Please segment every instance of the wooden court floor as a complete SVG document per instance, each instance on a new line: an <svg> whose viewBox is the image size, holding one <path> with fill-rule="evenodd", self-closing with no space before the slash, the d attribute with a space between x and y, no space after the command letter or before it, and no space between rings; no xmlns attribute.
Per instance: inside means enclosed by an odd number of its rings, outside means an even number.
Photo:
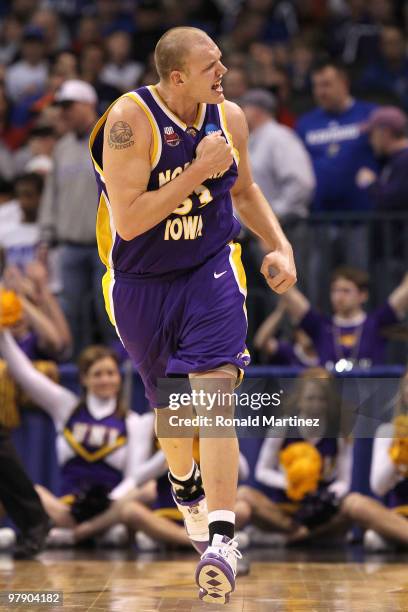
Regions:
<svg viewBox="0 0 408 612"><path fill-rule="evenodd" d="M372 560L361 562L317 562L306 559L287 561L252 561L250 575L238 579L236 592L227 606L204 604L198 600L193 578L196 561L194 557L157 560L146 558L126 558L126 555L117 553L106 559L82 558L75 553L62 554L57 551L46 551L35 561L14 561L8 556L0 557L0 591L62 590L64 598L63 606L29 604L11 607L3 602L0 606L0 611L56 610L63 612L101 611L130 612L184 612L188 611L265 612L408 612L408 566L405 561L389 563L381 560Z"/></svg>

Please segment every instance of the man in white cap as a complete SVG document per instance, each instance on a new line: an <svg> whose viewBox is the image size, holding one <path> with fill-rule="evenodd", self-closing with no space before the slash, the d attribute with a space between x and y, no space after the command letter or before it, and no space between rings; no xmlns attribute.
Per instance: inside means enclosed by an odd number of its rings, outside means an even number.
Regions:
<svg viewBox="0 0 408 612"><path fill-rule="evenodd" d="M81 348L92 341L92 323L91 303L94 303L99 334L106 343L113 337L101 297L100 286L103 272L97 251L95 233L95 223L97 207L97 193L92 165L89 157L88 140L90 132L97 119L96 105L98 98L93 87L84 81L73 79L64 82L55 97L55 102L62 107L64 118L69 130L57 143L53 154L54 167L47 180L40 213L40 220L42 240L49 246L59 245L62 283L61 302L70 325L74 341L74 353L77 354Z"/></svg>

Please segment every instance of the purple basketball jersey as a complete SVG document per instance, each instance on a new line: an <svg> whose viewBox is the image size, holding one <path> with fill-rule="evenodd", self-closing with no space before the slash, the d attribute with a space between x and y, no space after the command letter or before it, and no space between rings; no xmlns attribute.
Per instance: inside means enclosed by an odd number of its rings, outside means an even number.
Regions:
<svg viewBox="0 0 408 612"><path fill-rule="evenodd" d="M107 112L94 128L90 141L90 145L100 196L97 224L98 245L102 260L110 268L123 275L142 278L162 277L194 268L202 264L217 253L238 235L240 226L233 213L230 191L237 177L238 152L234 149L234 161L229 169L206 180L165 219L151 229L129 241L122 240L114 228L102 167L103 130L107 117ZM220 130L232 145L226 123L224 105L200 104L194 125L188 126L172 113L161 98L155 86L140 88L125 95L133 100L146 114L152 127L153 139L153 150L151 154L151 173L147 191L155 191L182 173L194 161L197 145L208 134Z"/></svg>

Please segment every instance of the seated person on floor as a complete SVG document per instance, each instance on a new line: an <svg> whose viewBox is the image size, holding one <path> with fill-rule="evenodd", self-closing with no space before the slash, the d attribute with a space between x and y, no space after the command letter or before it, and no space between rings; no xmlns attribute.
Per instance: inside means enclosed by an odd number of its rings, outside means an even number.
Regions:
<svg viewBox="0 0 408 612"><path fill-rule="evenodd" d="M357 493L349 493L351 479L352 457L352 444L343 434L341 422L344 417L340 412L341 405L334 388L334 381L326 371L318 367L305 371L297 380L291 403L291 414L300 418L319 418L319 427L305 427L301 424L297 427L287 431L287 436L278 438L276 432L271 431L263 443L255 470L255 475L259 487L239 487L238 498L247 501L252 509L252 522L261 529L278 532L282 535L279 542L288 543L314 540L322 536L343 536L354 522L367 529L374 529L386 537L408 544L408 522L385 508L375 500Z"/></svg>
<svg viewBox="0 0 408 612"><path fill-rule="evenodd" d="M394 418L392 422L383 424L378 427L374 441L370 479L370 485L373 492L383 499L384 504L395 513L407 519L408 515L408 369L401 380L394 412ZM386 550L398 543L398 539L385 538L373 530L369 530L365 534L364 544L368 550Z"/></svg>
<svg viewBox="0 0 408 612"><path fill-rule="evenodd" d="M7 364L10 374L36 404L45 410L54 422L57 436L56 441L57 455L61 470L61 498L38 484L36 488L46 511L56 527L70 528L70 543L82 540L99 531L98 526L88 525L94 518L106 514L116 516L120 506L127 494L144 499L148 494L142 487L134 489L138 483L138 467L141 463L139 455L144 454L138 434L139 416L135 413L128 411L121 398L121 377L115 353L102 346L92 346L84 350L79 361L80 380L84 391L80 397L37 371L18 345L9 329L0 328L0 354ZM87 529L80 529L86 521ZM115 523L110 521L109 527Z"/></svg>

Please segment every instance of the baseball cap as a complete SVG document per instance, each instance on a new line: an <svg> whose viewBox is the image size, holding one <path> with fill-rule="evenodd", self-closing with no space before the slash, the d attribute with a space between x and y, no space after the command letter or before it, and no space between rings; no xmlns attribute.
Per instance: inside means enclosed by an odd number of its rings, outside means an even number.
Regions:
<svg viewBox="0 0 408 612"><path fill-rule="evenodd" d="M372 112L367 122L362 124L362 131L369 132L375 128L380 127L388 128L398 134L402 134L407 131L408 123L408 119L406 114L402 110L397 107L391 106L385 106L376 109Z"/></svg>
<svg viewBox="0 0 408 612"><path fill-rule="evenodd" d="M55 103L60 104L66 102L81 102L88 103L93 105L97 103L97 95L93 86L86 82L78 79L72 79L64 82L56 93L55 98Z"/></svg>
<svg viewBox="0 0 408 612"><path fill-rule="evenodd" d="M241 107L248 105L256 106L274 115L277 107L277 101L275 96L267 90L258 88L260 89L251 89L246 92L238 101Z"/></svg>

